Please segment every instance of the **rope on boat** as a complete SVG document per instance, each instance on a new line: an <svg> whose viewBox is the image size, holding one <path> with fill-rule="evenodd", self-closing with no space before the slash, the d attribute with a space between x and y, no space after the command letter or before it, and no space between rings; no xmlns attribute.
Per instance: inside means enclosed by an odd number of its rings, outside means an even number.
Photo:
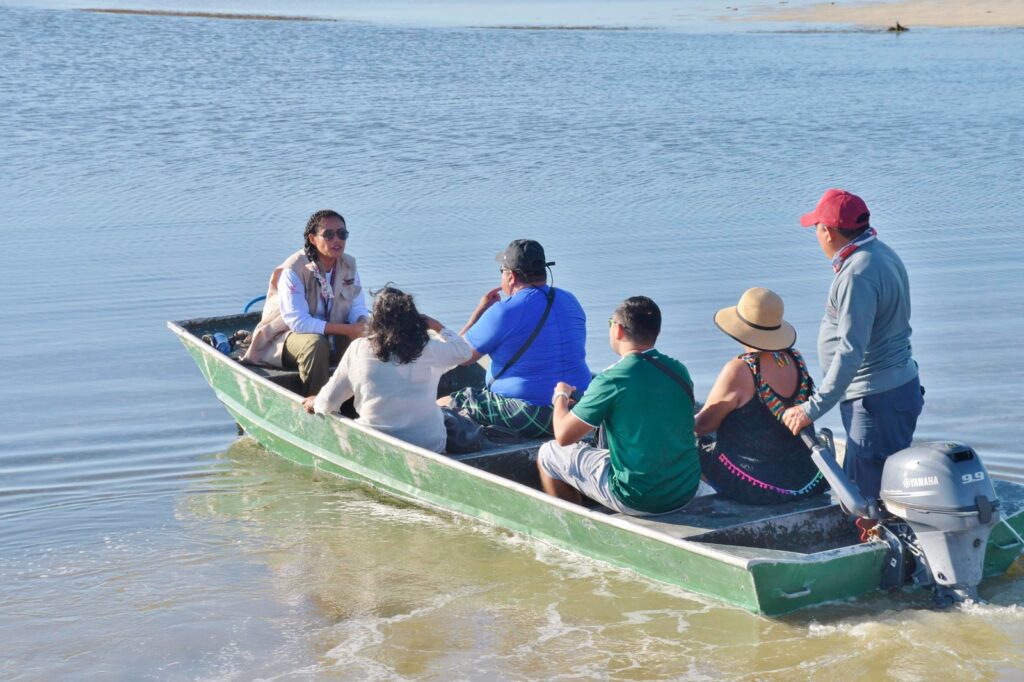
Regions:
<svg viewBox="0 0 1024 682"><path fill-rule="evenodd" d="M1001 522L1006 526L1021 545L1024 545L1024 539L1008 522L1006 518L1002 518Z"/></svg>
<svg viewBox="0 0 1024 682"><path fill-rule="evenodd" d="M251 307L256 304L266 299L265 295L253 299L246 304L243 310L243 314L248 313Z"/></svg>

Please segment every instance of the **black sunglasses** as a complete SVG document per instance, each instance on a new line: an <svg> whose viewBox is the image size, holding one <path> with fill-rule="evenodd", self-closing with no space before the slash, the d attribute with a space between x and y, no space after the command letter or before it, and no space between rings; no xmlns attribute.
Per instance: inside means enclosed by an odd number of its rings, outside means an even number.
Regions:
<svg viewBox="0 0 1024 682"><path fill-rule="evenodd" d="M336 236L343 241L348 239L350 232L344 228L336 230L328 229L320 233L320 236L327 241L331 241Z"/></svg>

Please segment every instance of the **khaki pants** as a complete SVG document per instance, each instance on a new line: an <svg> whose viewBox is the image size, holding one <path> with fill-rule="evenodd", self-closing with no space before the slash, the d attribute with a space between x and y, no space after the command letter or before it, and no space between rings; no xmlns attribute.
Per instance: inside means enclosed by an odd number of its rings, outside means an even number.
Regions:
<svg viewBox="0 0 1024 682"><path fill-rule="evenodd" d="M331 353L328 337L318 334L289 333L286 337L282 357L284 369L297 369L303 385L303 395L308 396L317 394L330 378L330 366L340 358L350 343L350 338L343 336L335 336L335 353Z"/></svg>

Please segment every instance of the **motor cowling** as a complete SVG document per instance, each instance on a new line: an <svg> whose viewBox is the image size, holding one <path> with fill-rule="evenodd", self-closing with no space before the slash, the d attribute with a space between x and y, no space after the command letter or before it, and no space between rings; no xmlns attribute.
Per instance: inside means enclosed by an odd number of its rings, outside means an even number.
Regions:
<svg viewBox="0 0 1024 682"><path fill-rule="evenodd" d="M914 445L887 458L883 471L880 495L887 512L904 520L913 531L932 578L937 586L939 601L959 601L976 598L976 588L982 577L988 535L1000 519L998 499L987 471L974 450L965 444L953 442L933 442Z"/></svg>

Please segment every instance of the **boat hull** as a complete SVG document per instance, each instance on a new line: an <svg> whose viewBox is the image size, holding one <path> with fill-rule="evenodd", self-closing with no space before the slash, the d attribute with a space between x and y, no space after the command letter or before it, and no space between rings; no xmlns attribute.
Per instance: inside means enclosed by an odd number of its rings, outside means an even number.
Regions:
<svg viewBox="0 0 1024 682"><path fill-rule="evenodd" d="M465 515L678 587L758 613L774 615L818 603L857 597L877 589L887 548L881 543L851 544L809 553L694 541L628 519L557 500L529 486L457 460L415 447L339 416L308 415L302 408L300 397L224 355L175 322L168 325L182 341L217 396L244 431L266 449L293 462L366 483L400 497ZM1022 549L1012 533L998 526L986 557L986 574L1004 573ZM505 456L529 459L533 454L525 449ZM1020 534L1024 519L1019 515L1010 519ZM803 510L809 519L820 511Z"/></svg>

